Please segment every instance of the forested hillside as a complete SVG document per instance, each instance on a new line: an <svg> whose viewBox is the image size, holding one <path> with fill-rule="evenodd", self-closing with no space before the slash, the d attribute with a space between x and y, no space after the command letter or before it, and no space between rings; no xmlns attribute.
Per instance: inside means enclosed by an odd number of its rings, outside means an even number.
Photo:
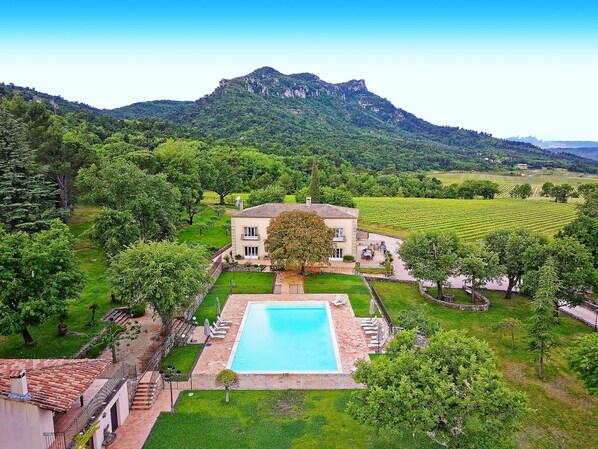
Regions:
<svg viewBox="0 0 598 449"><path fill-rule="evenodd" d="M305 158L314 156L326 165L351 167L351 171L375 171L385 170L404 172L432 170L508 170L518 163L527 163L531 168L556 167L592 173L598 172L598 162L568 154L555 154L523 142L512 142L494 138L488 134L452 127L437 126L423 120L368 91L363 79L336 84L328 83L309 73L285 75L266 67L231 80L222 80L213 93L195 101L178 101L162 100L137 103L112 110L100 110L84 104L69 102L62 98L11 85L0 85L0 97L22 96L26 101L41 101L57 114L75 113L92 124L99 122L110 127L155 127L167 130L161 137L194 137L206 142L217 142L238 148L249 148L258 152L282 157L293 169L304 171Z"/></svg>
<svg viewBox="0 0 598 449"><path fill-rule="evenodd" d="M106 112L120 118L137 118L158 117L198 129L213 137L239 139L256 145L260 151L282 155L295 154L311 155L318 154L376 169L394 164L399 171L438 169L473 169L492 170L512 167L516 163L526 163L533 167L562 167L580 171L597 172L598 164L569 154L552 154L526 143L497 139L488 134L453 127L437 126L419 118L369 91L362 79L336 84L328 83L309 73L285 75L267 66L242 77L222 81L212 94L193 102L152 102L140 103Z"/></svg>

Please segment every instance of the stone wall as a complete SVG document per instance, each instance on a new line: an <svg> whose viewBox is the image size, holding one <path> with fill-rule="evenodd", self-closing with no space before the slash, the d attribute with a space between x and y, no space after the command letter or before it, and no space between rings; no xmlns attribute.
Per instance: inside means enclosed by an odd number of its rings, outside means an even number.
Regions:
<svg viewBox="0 0 598 449"><path fill-rule="evenodd" d="M422 283L418 283L418 286L420 295L430 302L446 307L466 311L483 312L488 310L490 306L490 301L484 296L477 292L474 293L476 300L482 302L482 304L462 304L452 303L444 301L439 300L433 297L427 293L425 288Z"/></svg>

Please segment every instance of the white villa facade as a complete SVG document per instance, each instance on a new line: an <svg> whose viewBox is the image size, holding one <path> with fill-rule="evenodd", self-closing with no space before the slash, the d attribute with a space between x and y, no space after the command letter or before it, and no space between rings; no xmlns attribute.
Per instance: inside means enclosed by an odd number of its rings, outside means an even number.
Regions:
<svg viewBox="0 0 598 449"><path fill-rule="evenodd" d="M324 220L327 226L335 230L335 235L333 239L335 249L330 258L331 262L343 261L343 256L350 256L357 257L357 224L359 209L343 207L327 204L312 204L309 196L304 204L287 204L269 203L245 209L241 206L241 210L233 215L231 220L232 251L234 256L239 255L244 259L249 261L264 260L268 259L264 244L267 237L267 229L272 219L276 218L283 212L297 210L314 213Z"/></svg>

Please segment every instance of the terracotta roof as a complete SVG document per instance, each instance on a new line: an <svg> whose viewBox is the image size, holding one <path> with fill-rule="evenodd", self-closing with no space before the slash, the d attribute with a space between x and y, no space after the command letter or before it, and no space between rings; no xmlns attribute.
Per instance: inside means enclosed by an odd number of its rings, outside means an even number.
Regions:
<svg viewBox="0 0 598 449"><path fill-rule="evenodd" d="M8 399L11 392L10 377L15 371L26 370L26 377L30 398L22 399L43 408L59 412L66 412L73 404L102 373L111 362L107 360L81 359L0 359L0 398Z"/></svg>
<svg viewBox="0 0 598 449"><path fill-rule="evenodd" d="M307 207L304 203L298 204L265 203L261 205L247 208L232 215L236 217L267 218L276 218L280 213L288 211L298 210L315 213L322 218L343 218L354 219L358 217L359 209L338 206L327 204L313 204Z"/></svg>

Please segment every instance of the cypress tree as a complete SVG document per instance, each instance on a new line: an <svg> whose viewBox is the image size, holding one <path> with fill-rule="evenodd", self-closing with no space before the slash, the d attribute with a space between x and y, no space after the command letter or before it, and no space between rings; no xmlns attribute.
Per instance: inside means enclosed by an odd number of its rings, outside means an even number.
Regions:
<svg viewBox="0 0 598 449"><path fill-rule="evenodd" d="M19 230L34 232L48 227L52 219L56 217L55 210L56 191L47 178L43 167L36 162L35 153L26 143L26 129L24 125L10 114L4 105L0 105L0 225L12 232Z"/></svg>
<svg viewBox="0 0 598 449"><path fill-rule="evenodd" d="M312 164L312 168L311 179L308 191L311 198L312 203L320 203L321 199L320 194L320 186L318 169L315 159Z"/></svg>

